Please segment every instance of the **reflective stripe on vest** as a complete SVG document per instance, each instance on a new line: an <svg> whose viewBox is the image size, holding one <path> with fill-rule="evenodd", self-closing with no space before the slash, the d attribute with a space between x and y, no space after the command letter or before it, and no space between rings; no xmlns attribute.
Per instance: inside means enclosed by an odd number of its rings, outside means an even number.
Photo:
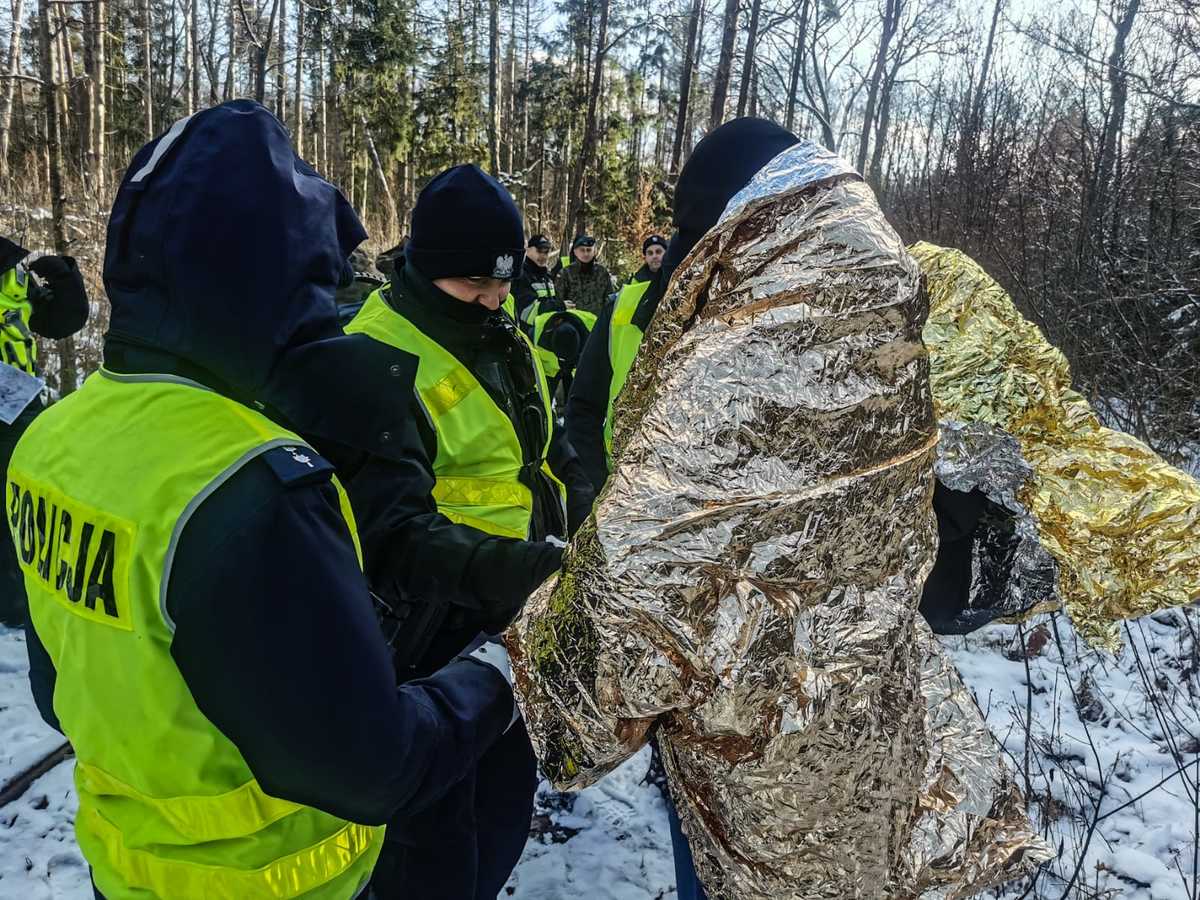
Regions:
<svg viewBox="0 0 1200 900"><path fill-rule="evenodd" d="M148 851L126 847L119 830L98 811L80 809L80 816L84 817L83 827L96 834L109 850L109 860L125 874L126 883L135 888L149 891L160 898L204 898L208 900L248 900L252 898L292 898L302 895L338 897L348 900L358 895L370 872L368 868L359 883L342 886L338 893L308 894L312 890L335 879L372 849L371 866L379 851L376 834L383 829L349 823L315 847L303 848L257 869L243 870L192 864L182 864L166 868L160 857ZM106 898L113 900L118 897L104 888Z"/></svg>
<svg viewBox="0 0 1200 900"><path fill-rule="evenodd" d="M554 282L547 277L546 281L531 282L530 286L534 292L536 299L527 304L520 316L520 321L527 326L533 326L539 313L541 301L556 297ZM552 377L554 373L547 372L548 376Z"/></svg>
<svg viewBox="0 0 1200 900"><path fill-rule="evenodd" d="M354 320L345 329L347 333L362 333L420 357L415 385L437 435L437 451L433 464L436 481L433 492L439 511L452 521L477 527L492 534L527 539L530 534L533 506L532 491L519 479L525 461L520 441L508 416L498 407L475 377L455 356L434 341L388 304L380 289L371 294ZM548 423L553 421L544 372L529 340L518 331L518 338L528 346ZM540 470L557 489L561 503L566 491L544 462L549 446L549 433L542 448Z"/></svg>
<svg viewBox="0 0 1200 900"><path fill-rule="evenodd" d="M29 328L32 306L28 298L29 276L23 266L17 265L0 275L0 360L31 375L36 375L37 341Z"/></svg>
<svg viewBox="0 0 1200 900"><path fill-rule="evenodd" d="M8 471L6 512L24 575L32 623L56 667L54 708L76 752L77 838L101 892L110 900L146 897L305 898L348 900L365 884L382 845L383 829L357 825L316 809L270 796L261 789L237 747L200 712L170 653L173 626L164 605L177 540L194 509L258 455L277 447L303 447L299 438L256 412L192 382L168 376L121 376L103 371L37 418L17 445ZM356 533L344 494L335 481L350 534ZM80 440L62 441L62 434L80 435Z"/></svg>
<svg viewBox="0 0 1200 900"><path fill-rule="evenodd" d="M641 345L643 333L632 321L640 301L652 282L631 282L622 289L614 306L610 322L609 343L609 358L612 371L607 410L604 426L604 437L606 458L611 472L611 465L614 402L623 388Z"/></svg>

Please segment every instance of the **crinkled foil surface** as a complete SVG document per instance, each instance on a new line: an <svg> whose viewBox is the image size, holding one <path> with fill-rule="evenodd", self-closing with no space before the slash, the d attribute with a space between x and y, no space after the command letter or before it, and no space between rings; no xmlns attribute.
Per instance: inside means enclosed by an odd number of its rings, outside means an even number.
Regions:
<svg viewBox="0 0 1200 900"><path fill-rule="evenodd" d="M937 538L930 505L937 434L920 331L927 310L917 268L882 215L869 188L854 176L836 173L816 181L771 178L767 194L743 199L680 266L615 411L615 470L593 514L570 547L562 575L535 594L508 637L519 698L546 773L562 788L583 786L610 770L656 735L702 880L711 899L959 897L1019 873L1040 852L977 709L915 612Z"/></svg>
<svg viewBox="0 0 1200 900"><path fill-rule="evenodd" d="M930 353L933 395L939 419L1001 430L1015 439L1032 472L1014 498L1031 514L1041 544L1058 565L1057 589L1077 628L1093 642L1112 648L1118 643L1115 621L1145 615L1162 608L1190 603L1200 598L1200 488L1195 479L1169 465L1137 439L1102 426L1084 397L1072 390L1067 360L1017 310L1005 291L964 253L924 243L909 248L926 277L931 309L922 335ZM998 482L1009 478L1001 470Z"/></svg>
<svg viewBox="0 0 1200 900"><path fill-rule="evenodd" d="M1019 498L1033 476L1033 469L1025 459L1015 438L993 425L942 420L940 424L940 439L934 473L943 486L962 492L979 491L988 499L971 538L971 578L967 606L952 623L939 623L939 633L969 633L989 623L1019 621L1039 612L1049 612L1061 607L1057 593L1057 564L1041 544L1033 516Z"/></svg>

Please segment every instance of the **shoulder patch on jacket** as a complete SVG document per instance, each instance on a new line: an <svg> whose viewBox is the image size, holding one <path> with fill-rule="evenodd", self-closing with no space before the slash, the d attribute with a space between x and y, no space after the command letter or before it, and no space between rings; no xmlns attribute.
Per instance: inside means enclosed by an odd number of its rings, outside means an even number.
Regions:
<svg viewBox="0 0 1200 900"><path fill-rule="evenodd" d="M262 458L282 484L286 486L295 486L329 481L335 470L334 466L310 448L303 445L286 445L275 447L262 454Z"/></svg>

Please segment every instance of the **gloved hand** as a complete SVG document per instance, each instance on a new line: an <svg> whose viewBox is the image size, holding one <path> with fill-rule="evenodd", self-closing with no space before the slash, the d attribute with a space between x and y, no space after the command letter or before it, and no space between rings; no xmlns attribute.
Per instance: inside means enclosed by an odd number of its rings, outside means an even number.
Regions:
<svg viewBox="0 0 1200 900"><path fill-rule="evenodd" d="M573 478L567 485L567 501L568 535L573 537L590 513L594 504L596 492L589 479L585 476L580 478Z"/></svg>
<svg viewBox="0 0 1200 900"><path fill-rule="evenodd" d="M74 257L48 255L39 258L28 264L28 268L35 273L53 292L65 287L83 291L83 281Z"/></svg>
<svg viewBox="0 0 1200 900"><path fill-rule="evenodd" d="M458 656L491 667L503 677L511 690L513 686L513 675L507 650L503 643L486 635L481 635ZM521 713L514 694L512 716L509 723L509 729L520 717Z"/></svg>
<svg viewBox="0 0 1200 900"><path fill-rule="evenodd" d="M36 274L43 283L41 291L30 293L33 304L33 312L30 319L30 329L48 338L59 339L66 337L82 328L87 319L89 309L86 289L75 259L69 256L43 256L29 264L28 268Z"/></svg>
<svg viewBox="0 0 1200 900"><path fill-rule="evenodd" d="M519 614L530 594L561 567L563 550L547 542L531 542L500 538L495 538L480 545L472 558L469 576L473 592L483 606L483 630L493 634L503 631Z"/></svg>

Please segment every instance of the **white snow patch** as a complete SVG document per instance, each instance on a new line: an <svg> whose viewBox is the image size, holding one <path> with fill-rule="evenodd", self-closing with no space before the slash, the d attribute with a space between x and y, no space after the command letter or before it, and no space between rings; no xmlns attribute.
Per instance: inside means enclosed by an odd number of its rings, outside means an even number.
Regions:
<svg viewBox="0 0 1200 900"><path fill-rule="evenodd" d="M1197 641L1200 613L1195 608L1164 611L1129 623L1121 629L1126 645L1116 657L1085 646L1065 616L1042 617L1024 626L993 625L966 637L943 639L1023 785L1028 784L1027 802L1035 823L1061 854L1038 875L1036 887L1025 895L1030 882L1016 883L990 895L1005 898L1142 898L1146 900L1193 900L1196 882L1197 838L1197 783L1200 778L1200 645ZM1022 653L1021 632L1030 651L1027 660Z"/></svg>
<svg viewBox="0 0 1200 900"><path fill-rule="evenodd" d="M651 755L648 747L597 784L574 795L559 794L544 783L539 788L538 813L552 819L550 833L532 837L502 896L524 900L558 900L572 896L597 900L664 900L675 896L675 880L665 802L658 787L645 781ZM575 831L565 842L555 842Z"/></svg>
<svg viewBox="0 0 1200 900"><path fill-rule="evenodd" d="M39 715L29 690L27 676L28 664L23 632L0 626L0 786L13 776L27 769L63 743L61 735L45 725Z"/></svg>
<svg viewBox="0 0 1200 900"><path fill-rule="evenodd" d="M1014 768L1022 774L1028 757L1029 808L1036 824L1061 852L1030 888L1027 880L989 894L1004 900L1059 900L1064 897L1142 900L1193 900L1197 839L1196 785L1200 777L1200 611L1189 609L1160 613L1127 624L1125 649L1116 657L1087 648L1064 616L1044 617L1022 627L1026 640L1042 646L1022 657L1018 626L993 625L972 635L944 640ZM592 788L567 796L540 785L533 835L501 898L546 900L577 897L600 900L671 900L676 892L665 806L658 788L644 780L650 753L646 749ZM0 898L92 900L87 870L73 840L74 797L68 760L37 781L19 800L0 810ZM20 632L0 630L0 782L55 746L57 735L41 723L28 691L24 642ZM1064 893L1083 854L1071 891ZM1032 726L1026 729L1026 704L1032 712ZM1062 654L1052 631L1057 624Z"/></svg>

